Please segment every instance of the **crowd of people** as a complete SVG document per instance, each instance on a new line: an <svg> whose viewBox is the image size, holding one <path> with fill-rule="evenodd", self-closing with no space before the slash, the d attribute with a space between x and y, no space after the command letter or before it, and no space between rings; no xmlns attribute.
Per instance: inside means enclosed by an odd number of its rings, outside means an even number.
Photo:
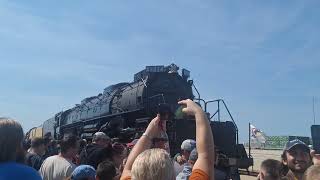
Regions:
<svg viewBox="0 0 320 180"><path fill-rule="evenodd" d="M153 141L162 137L165 130L165 121L161 120L159 115L152 119L145 131L139 138L127 144L120 143L115 139L110 139L104 132L98 132L94 134L91 143L84 139L80 139L73 135L66 135L59 142L46 138L34 138L28 143L24 143L24 134L21 125L16 121L9 118L0 118L0 180L15 179L35 180L39 179L50 180L140 180L194 180L227 179L227 174L219 175L219 170L215 169L215 150L212 131L207 116L200 106L195 103L189 99L177 102L184 107L182 111L188 115L195 117L196 131L196 140L188 139L182 142L181 147L181 152L172 158L165 142L157 142ZM320 156L299 140L294 140L287 143L281 157L281 161L269 159L262 162L258 179L263 180L278 180L282 179L299 180L313 180L320 179Z"/></svg>

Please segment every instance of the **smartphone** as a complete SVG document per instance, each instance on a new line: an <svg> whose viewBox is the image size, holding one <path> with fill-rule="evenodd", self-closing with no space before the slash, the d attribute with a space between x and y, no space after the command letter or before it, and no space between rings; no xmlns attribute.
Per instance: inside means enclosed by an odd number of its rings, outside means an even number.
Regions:
<svg viewBox="0 0 320 180"><path fill-rule="evenodd" d="M171 109L169 105L165 103L161 103L163 104L159 104L158 107L158 114L160 114L160 120L170 120L170 119L172 115Z"/></svg>
<svg viewBox="0 0 320 180"><path fill-rule="evenodd" d="M316 154L320 154L320 125L312 125L311 128L311 133L313 145L313 149L315 150Z"/></svg>

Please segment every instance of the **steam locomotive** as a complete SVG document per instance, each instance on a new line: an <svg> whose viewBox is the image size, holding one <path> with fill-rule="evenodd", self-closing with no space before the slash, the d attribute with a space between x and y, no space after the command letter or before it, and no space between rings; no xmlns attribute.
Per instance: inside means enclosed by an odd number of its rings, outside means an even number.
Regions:
<svg viewBox="0 0 320 180"><path fill-rule="evenodd" d="M135 138L145 129L150 121L158 113L159 104L166 104L170 111L174 112L178 107L177 101L189 98L199 103L206 112L209 118L214 138L216 149L216 167L226 173L231 179L239 179L238 168L247 168L253 165L253 160L247 154L243 145L238 143L238 130L232 116L225 103L222 99L211 101L206 101L200 98L200 94L190 78L190 71L183 69L181 74L179 74L179 67L174 64L167 66L148 66L143 70L135 74L133 82L118 83L105 88L103 92L97 95L83 99L80 104L76 104L73 108L58 113L53 117L45 121L42 126L43 134L51 135L56 139L60 139L67 134L75 134L82 138L90 139L95 132L102 131L112 138L117 138L123 142L129 142ZM195 122L191 119L187 119L183 120L172 117L167 124L167 131L170 144L171 155L179 152L182 141L189 138L195 139ZM224 106L230 116L230 121L220 122L220 110ZM217 110L211 116L207 109L208 103L217 103ZM193 88L198 96L194 97ZM213 117L217 117L217 121L212 121Z"/></svg>

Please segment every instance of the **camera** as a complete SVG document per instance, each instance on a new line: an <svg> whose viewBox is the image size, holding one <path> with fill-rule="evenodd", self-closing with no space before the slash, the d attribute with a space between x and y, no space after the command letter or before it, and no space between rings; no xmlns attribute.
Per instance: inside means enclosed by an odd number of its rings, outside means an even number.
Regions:
<svg viewBox="0 0 320 180"><path fill-rule="evenodd" d="M170 105L165 103L162 103L158 105L158 114L160 114L160 120L171 120L173 117L173 115Z"/></svg>

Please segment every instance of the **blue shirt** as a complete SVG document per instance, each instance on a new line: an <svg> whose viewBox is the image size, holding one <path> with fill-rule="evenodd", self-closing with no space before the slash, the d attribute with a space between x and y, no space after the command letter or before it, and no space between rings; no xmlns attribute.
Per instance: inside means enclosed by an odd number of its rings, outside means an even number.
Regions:
<svg viewBox="0 0 320 180"><path fill-rule="evenodd" d="M38 173L37 171L32 168L25 165L14 162L7 162L3 163L0 163L0 180L40 180L42 179Z"/></svg>

